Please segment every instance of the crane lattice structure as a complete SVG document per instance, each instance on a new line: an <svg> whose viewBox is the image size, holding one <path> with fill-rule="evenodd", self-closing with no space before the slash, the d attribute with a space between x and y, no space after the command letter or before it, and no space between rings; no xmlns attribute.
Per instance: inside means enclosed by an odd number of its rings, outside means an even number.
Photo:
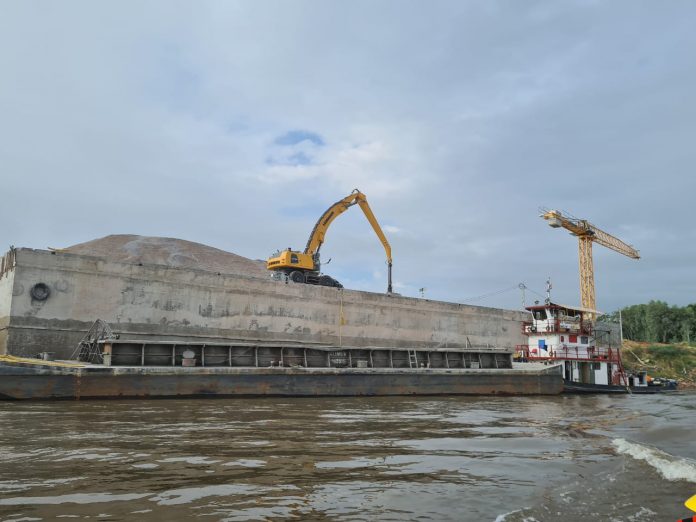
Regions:
<svg viewBox="0 0 696 522"><path fill-rule="evenodd" d="M639 259L640 255L638 250L612 235L600 229L586 220L576 218L567 213L563 213L557 210L541 209L542 213L540 217L546 220L552 228L564 228L579 239L579 262L581 302L583 307L592 310L596 310L595 287L592 248L594 242L633 259Z"/></svg>
<svg viewBox="0 0 696 522"><path fill-rule="evenodd" d="M72 360L77 360L94 364L103 364L103 356L99 342L100 341L119 338L119 334L114 334L108 323L98 318L93 324L88 332L80 341L72 356Z"/></svg>

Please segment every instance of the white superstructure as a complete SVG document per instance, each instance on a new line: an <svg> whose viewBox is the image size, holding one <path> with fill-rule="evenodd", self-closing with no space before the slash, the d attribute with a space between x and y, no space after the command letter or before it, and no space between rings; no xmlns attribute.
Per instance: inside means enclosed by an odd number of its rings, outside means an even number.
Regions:
<svg viewBox="0 0 696 522"><path fill-rule="evenodd" d="M597 311L547 302L547 303L525 307L531 313L531 320L523 323L523 332L529 341L518 349L518 357L524 360L533 361L545 360L550 361L563 362L565 382L602 386L616 385L623 386L628 384L621 362L619 349L608 346L600 346L597 341L598 336L591 318L596 315Z"/></svg>

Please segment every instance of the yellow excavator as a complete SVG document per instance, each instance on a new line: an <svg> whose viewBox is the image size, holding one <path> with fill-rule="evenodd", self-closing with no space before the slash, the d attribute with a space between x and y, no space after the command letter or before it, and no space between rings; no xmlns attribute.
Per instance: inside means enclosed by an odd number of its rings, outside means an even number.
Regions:
<svg viewBox="0 0 696 522"><path fill-rule="evenodd" d="M365 194L361 193L358 189L354 189L348 196L335 203L325 211L315 225L303 252L295 251L290 248L277 252L267 260L267 268L273 272L279 278L284 274L290 280L296 283L303 283L342 288L341 284L333 278L320 272L321 265L319 252L324 240L328 228L335 218L352 206L358 204L380 240L386 252L388 271L388 293L392 293L392 266L391 247L369 206Z"/></svg>

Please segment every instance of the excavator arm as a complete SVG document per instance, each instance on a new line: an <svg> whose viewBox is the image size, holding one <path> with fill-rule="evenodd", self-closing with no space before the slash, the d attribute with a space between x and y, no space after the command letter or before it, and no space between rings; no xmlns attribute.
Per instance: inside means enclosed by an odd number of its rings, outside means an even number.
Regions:
<svg viewBox="0 0 696 522"><path fill-rule="evenodd" d="M318 256L320 248L324 242L326 233L331 223L341 214L353 205L358 204L378 237L384 248L386 253L388 268L388 292L392 293L392 264L391 247L373 213L367 201L366 196L357 189L354 189L351 194L337 202L327 209L316 223L308 240L304 253L310 255L316 260Z"/></svg>
<svg viewBox="0 0 696 522"><path fill-rule="evenodd" d="M388 287L387 292L392 293L392 264L391 247L369 206L364 194L359 193L362 197L357 201L360 207L382 244L386 254L388 269Z"/></svg>

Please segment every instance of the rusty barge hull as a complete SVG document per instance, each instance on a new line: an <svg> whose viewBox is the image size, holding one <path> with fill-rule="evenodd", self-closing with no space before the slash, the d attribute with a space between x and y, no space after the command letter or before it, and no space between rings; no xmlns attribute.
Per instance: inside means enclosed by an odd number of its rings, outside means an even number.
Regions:
<svg viewBox="0 0 696 522"><path fill-rule="evenodd" d="M65 367L52 367L39 364L0 363L0 400L15 400L150 398L282 396L304 397L327 396L447 395L552 395L561 393L564 387L559 367L496 369L432 369L428 368L408 369L307 368L207 367L190 368L176 367L105 367L101 366Z"/></svg>

